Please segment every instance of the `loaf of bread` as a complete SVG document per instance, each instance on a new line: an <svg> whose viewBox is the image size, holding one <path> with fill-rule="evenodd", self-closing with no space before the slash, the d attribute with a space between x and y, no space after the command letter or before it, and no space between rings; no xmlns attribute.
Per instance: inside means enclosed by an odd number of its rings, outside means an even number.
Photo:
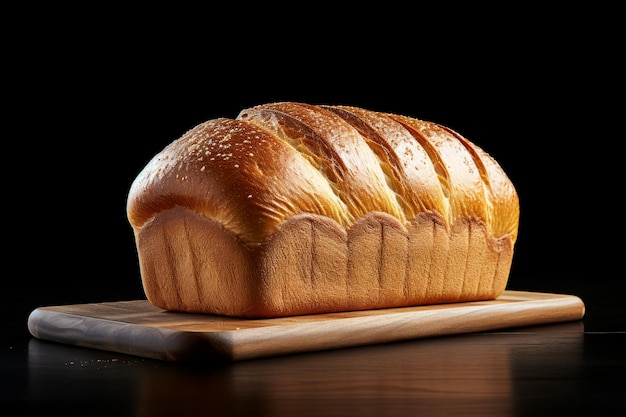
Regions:
<svg viewBox="0 0 626 417"><path fill-rule="evenodd" d="M164 148L141 171L130 188L127 205L128 220L134 232L142 284L148 300L157 307L168 310L253 318L278 317L333 312L496 299L505 289L509 276L519 224L519 203L516 189L499 164L487 153L455 131L432 122L349 106L315 105L293 102L278 102L246 108L235 118L217 118L198 125Z"/></svg>

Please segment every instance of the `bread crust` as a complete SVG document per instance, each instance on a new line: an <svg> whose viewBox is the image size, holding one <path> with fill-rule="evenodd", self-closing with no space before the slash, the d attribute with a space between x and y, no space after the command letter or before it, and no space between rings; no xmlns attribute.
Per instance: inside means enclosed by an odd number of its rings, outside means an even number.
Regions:
<svg viewBox="0 0 626 417"><path fill-rule="evenodd" d="M509 275L518 230L519 202L515 188L498 163L478 146L446 127L408 117L350 107L283 102L266 104L243 110L235 119L219 118L197 125L154 156L134 181L128 195L127 212L135 237L143 286L149 302L163 309L253 318L283 316L494 299L504 291Z"/></svg>

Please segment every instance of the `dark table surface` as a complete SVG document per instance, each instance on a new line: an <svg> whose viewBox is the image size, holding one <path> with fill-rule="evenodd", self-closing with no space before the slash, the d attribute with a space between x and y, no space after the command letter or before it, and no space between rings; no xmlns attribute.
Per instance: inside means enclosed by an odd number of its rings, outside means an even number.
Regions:
<svg viewBox="0 0 626 417"><path fill-rule="evenodd" d="M626 320L619 293L589 282L582 284L559 284L552 288L548 283L536 290L568 293L581 297L586 307L585 317L579 321L374 345L228 363L198 364L173 363L39 340L31 336L26 326L26 314L16 314L2 324L0 359L2 375L0 397L3 402L14 402L30 414L49 415L53 411L66 415L167 416L223 415L228 416L306 416L497 415L534 416L545 413L551 415L619 415L626 412ZM21 304L22 312L26 313L30 306Z"/></svg>

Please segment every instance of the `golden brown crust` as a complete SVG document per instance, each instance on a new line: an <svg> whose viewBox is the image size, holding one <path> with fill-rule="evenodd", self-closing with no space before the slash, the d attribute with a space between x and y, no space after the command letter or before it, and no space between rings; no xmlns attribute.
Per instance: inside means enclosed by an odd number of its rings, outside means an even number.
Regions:
<svg viewBox="0 0 626 417"><path fill-rule="evenodd" d="M385 175L375 154L355 128L333 113L321 107L297 103L273 103L255 107L241 112L238 118L272 129L275 134L309 157L310 161L320 170L343 201L352 221L359 218L372 211L382 211L404 220L405 216L392 190L387 183Z"/></svg>
<svg viewBox="0 0 626 417"><path fill-rule="evenodd" d="M316 212L345 224L346 210L342 201L337 197L324 177L289 145L259 127L241 120L219 119L206 122L196 127L169 145L150 162L133 183L128 200L128 217L135 230L139 230L145 222L161 211L178 206L186 207L221 223L247 243L253 245L259 243L276 230L277 226L288 217L305 212Z"/></svg>
<svg viewBox="0 0 626 417"><path fill-rule="evenodd" d="M393 184L392 188L396 191L403 207L406 219L412 219L420 212L435 212L447 216L448 211L447 202L435 166L424 148L403 125L384 114L353 107L345 106L322 106L335 113L357 128L368 145L376 154L389 180Z"/></svg>
<svg viewBox="0 0 626 417"><path fill-rule="evenodd" d="M143 285L149 300L160 308L248 317L267 317L496 298L506 287L519 221L519 200L511 182L494 158L456 132L431 122L352 107L283 102L266 104L243 110L235 119L219 118L197 125L154 157L136 178L128 194L127 213L136 239Z"/></svg>

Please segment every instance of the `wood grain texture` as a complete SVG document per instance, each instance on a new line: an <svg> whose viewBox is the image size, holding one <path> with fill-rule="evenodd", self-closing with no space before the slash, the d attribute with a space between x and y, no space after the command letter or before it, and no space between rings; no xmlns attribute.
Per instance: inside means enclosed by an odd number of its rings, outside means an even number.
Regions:
<svg viewBox="0 0 626 417"><path fill-rule="evenodd" d="M310 315L263 319L245 319L213 315L171 312L157 308L145 300L40 307L34 310L28 318L28 328L33 336L40 339L169 361L238 360L381 343L412 339L468 333L515 327L579 320L584 316L585 306L581 299L572 295L526 292L506 290L497 300Z"/></svg>

